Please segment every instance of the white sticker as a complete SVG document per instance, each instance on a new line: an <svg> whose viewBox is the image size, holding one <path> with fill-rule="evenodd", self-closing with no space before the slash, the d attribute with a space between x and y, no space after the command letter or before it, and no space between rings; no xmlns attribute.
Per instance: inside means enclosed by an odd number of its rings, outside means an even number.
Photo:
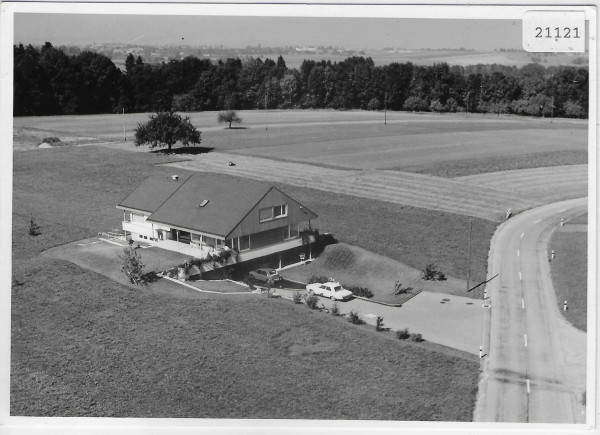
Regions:
<svg viewBox="0 0 600 435"><path fill-rule="evenodd" d="M529 11L524 14L523 21L523 33L522 42L524 50L531 52L585 52L585 12L561 11Z"/></svg>

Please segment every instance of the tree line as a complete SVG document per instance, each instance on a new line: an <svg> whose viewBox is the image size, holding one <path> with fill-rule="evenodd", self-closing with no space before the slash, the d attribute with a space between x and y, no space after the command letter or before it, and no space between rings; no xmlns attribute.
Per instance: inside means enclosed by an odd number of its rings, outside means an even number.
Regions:
<svg viewBox="0 0 600 435"><path fill-rule="evenodd" d="M554 116L584 118L588 116L588 68L578 66L544 66L534 63L521 67L498 65L451 66L446 63L423 66L410 63L393 63L377 67L371 58L354 56L339 62L304 60L298 69L288 68L282 56L276 59L246 58L229 58L215 62L191 56L158 64L145 63L142 57L128 54L123 72L106 56L88 50L71 56L47 43L40 47L14 45L14 116L80 114L127 112L232 110L314 108L412 111L506 113L535 116Z"/></svg>

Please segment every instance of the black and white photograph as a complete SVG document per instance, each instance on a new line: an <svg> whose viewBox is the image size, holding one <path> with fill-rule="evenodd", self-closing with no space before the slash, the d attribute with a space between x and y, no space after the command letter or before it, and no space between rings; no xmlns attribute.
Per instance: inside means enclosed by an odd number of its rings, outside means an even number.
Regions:
<svg viewBox="0 0 600 435"><path fill-rule="evenodd" d="M2 298L1 424L14 431L74 431L73 425L95 425L81 430L177 431L189 427L209 433L279 433L283 430L353 433L381 430L561 430L575 432L596 428L596 150L597 102L596 9L582 6L501 5L218 4L2 2L1 118L0 234Z"/></svg>

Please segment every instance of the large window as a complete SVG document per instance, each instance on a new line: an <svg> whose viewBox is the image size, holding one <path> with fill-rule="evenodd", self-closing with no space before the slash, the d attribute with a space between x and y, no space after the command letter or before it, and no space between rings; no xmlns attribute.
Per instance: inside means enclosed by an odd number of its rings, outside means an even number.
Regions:
<svg viewBox="0 0 600 435"><path fill-rule="evenodd" d="M124 211L124 221L127 222L131 222L131 217L132 213L128 211Z"/></svg>
<svg viewBox="0 0 600 435"><path fill-rule="evenodd" d="M245 235L247 236L240 236L239 239L239 249L240 251L247 250L250 248L250 240L249 235Z"/></svg>
<svg viewBox="0 0 600 435"><path fill-rule="evenodd" d="M259 221L262 222L284 217L287 216L287 204L278 205L273 207L264 208L259 210Z"/></svg>
<svg viewBox="0 0 600 435"><path fill-rule="evenodd" d="M296 225L289 225L288 228L289 229L288 238L294 238L298 236L299 235L298 226Z"/></svg>

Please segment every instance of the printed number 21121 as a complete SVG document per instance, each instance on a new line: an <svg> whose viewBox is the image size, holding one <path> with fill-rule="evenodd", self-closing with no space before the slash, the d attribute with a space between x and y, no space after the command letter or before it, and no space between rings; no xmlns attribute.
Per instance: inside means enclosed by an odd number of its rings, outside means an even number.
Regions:
<svg viewBox="0 0 600 435"><path fill-rule="evenodd" d="M580 38L579 33L579 27L565 27L561 29L560 27L554 27L553 29L549 27L541 28L543 27L536 27L536 38L556 38L554 39L563 38L573 38L575 39Z"/></svg>

